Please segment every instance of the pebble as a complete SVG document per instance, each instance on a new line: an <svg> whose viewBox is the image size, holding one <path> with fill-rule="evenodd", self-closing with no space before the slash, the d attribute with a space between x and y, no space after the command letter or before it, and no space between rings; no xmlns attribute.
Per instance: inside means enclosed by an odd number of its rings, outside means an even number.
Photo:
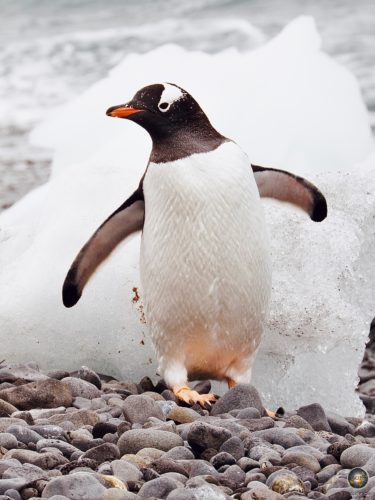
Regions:
<svg viewBox="0 0 375 500"><path fill-rule="evenodd" d="M136 423L143 424L148 421L149 417L154 417L164 421L165 420L165 416L161 408L156 403L153 399L147 396L141 395L132 395L125 399L122 405L122 408L125 419L132 424Z"/></svg>
<svg viewBox="0 0 375 500"><path fill-rule="evenodd" d="M231 437L231 433L227 430L220 427L216 427L212 425L202 422L195 422L191 424L188 434L187 439L189 444L193 450L202 451L208 448L212 448L218 451L222 444L226 441Z"/></svg>
<svg viewBox="0 0 375 500"><path fill-rule="evenodd" d="M10 403L20 410L27 410L35 408L55 408L61 406L69 407L72 403L73 397L70 388L65 384L58 380L52 379L48 379L29 383L0 391L0 398Z"/></svg>
<svg viewBox="0 0 375 500"><path fill-rule="evenodd" d="M167 415L167 418L181 424L194 422L202 416L194 410L190 408L183 407L177 406L173 406Z"/></svg>
<svg viewBox="0 0 375 500"><path fill-rule="evenodd" d="M328 420L323 408L320 404L316 403L300 407L297 411L297 415L301 416L303 418L312 426L314 430L319 431L326 431L330 432L331 428L328 422Z"/></svg>
<svg viewBox="0 0 375 500"><path fill-rule="evenodd" d="M119 449L116 444L110 443L104 443L97 446L91 448L82 455L82 459L86 459L85 458L93 460L99 464L100 464L106 461L111 461L120 458L120 453Z"/></svg>
<svg viewBox="0 0 375 500"><path fill-rule="evenodd" d="M2 433L0 433L0 447L2 447L8 449L17 448L18 444L18 442L16 438L13 434L6 432Z"/></svg>
<svg viewBox="0 0 375 500"><path fill-rule="evenodd" d="M63 495L70 499L89 500L101 500L106 490L106 489L92 473L80 472L75 472L75 473L61 477L53 478L45 487L42 494L42 498L49 498L54 496L52 495Z"/></svg>
<svg viewBox="0 0 375 500"><path fill-rule="evenodd" d="M366 420L341 416L324 410L320 404L307 405L295 411L287 409L275 418L266 417L258 392L250 385L240 384L224 394L209 412L196 405L192 408L180 404L161 381L155 386L146 376L139 384L102 378L86 366L72 373L62 372L49 379L33 365L22 368L37 380L21 385L13 384L17 379L9 372L0 390L0 499L23 500L42 497L59 499L122 500L140 498L153 498L178 500L225 499L269 499L328 498L339 500L354 494L347 481L348 470L355 466L362 466L370 476L369 484L362 490L368 499L375 498L375 426L375 418L368 414ZM52 382L57 389L51 406L43 403L43 397L35 394L35 387ZM203 382L198 385L200 391L207 392L210 382ZM23 401L19 407L10 398L20 397L21 390ZM59 391L69 396L58 401ZM33 406L38 399L42 404Z"/></svg>
<svg viewBox="0 0 375 500"><path fill-rule="evenodd" d="M171 491L184 485L170 478L160 477L149 481L142 486L138 493L138 497L145 498L153 497L160 499L166 499Z"/></svg>
<svg viewBox="0 0 375 500"><path fill-rule="evenodd" d="M143 448L148 447L156 448L164 451L168 451L176 446L183 446L183 441L180 436L171 432L163 431L152 429L132 429L122 434L118 442L118 446L121 454L129 454L136 453Z"/></svg>
<svg viewBox="0 0 375 500"><path fill-rule="evenodd" d="M264 414L264 410L260 396L255 387L247 384L239 384L228 391L216 402L211 411L211 415L216 415L224 413L228 413L232 410L237 409L242 409L250 407L256 408L262 416Z"/></svg>

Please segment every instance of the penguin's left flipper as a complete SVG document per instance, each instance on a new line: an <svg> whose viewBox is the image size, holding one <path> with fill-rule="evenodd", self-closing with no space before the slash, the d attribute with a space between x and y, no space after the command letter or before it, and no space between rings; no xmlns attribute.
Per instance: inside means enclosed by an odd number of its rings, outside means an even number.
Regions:
<svg viewBox="0 0 375 500"><path fill-rule="evenodd" d="M140 187L112 214L103 223L83 247L74 261L65 279L62 292L63 302L66 307L71 307L77 303L81 296L84 287L93 273L97 268L110 254L120 242L133 233L142 230L144 221L145 209L143 194Z"/></svg>
<svg viewBox="0 0 375 500"><path fill-rule="evenodd" d="M273 198L296 205L308 213L311 219L316 222L321 222L327 217L327 204L324 195L311 183L303 178L282 170L271 168L267 168L256 165L251 165L258 188L261 197L266 197Z"/></svg>

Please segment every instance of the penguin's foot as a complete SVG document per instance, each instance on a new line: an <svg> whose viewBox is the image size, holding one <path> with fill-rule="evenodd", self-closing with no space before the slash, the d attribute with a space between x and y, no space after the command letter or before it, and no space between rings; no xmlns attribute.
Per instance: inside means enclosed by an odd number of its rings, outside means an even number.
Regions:
<svg viewBox="0 0 375 500"><path fill-rule="evenodd" d="M207 406L211 406L211 403L216 401L216 396L210 393L208 394L199 394L198 392L191 389L187 386L174 386L172 389L177 398L182 401L188 404L198 403L204 408Z"/></svg>

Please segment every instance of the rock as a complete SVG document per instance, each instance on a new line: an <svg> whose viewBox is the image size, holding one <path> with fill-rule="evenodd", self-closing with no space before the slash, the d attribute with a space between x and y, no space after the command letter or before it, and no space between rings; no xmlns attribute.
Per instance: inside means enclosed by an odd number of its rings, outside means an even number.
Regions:
<svg viewBox="0 0 375 500"><path fill-rule="evenodd" d="M13 500L22 500L21 497L20 493L17 490L13 489L9 489L4 492L4 496L12 499Z"/></svg>
<svg viewBox="0 0 375 500"><path fill-rule="evenodd" d="M266 485L272 490L282 495L283 495L289 492L297 492L305 494L305 488L303 482L299 479L297 475L290 471L282 469L273 473L267 478Z"/></svg>
<svg viewBox="0 0 375 500"><path fill-rule="evenodd" d="M150 417L154 417L160 420L166 420L163 412L153 399L147 396L141 395L135 395L133 396L128 396L123 403L122 407L125 419L132 423L139 423L143 425Z"/></svg>
<svg viewBox="0 0 375 500"><path fill-rule="evenodd" d="M237 488L243 484L245 480L246 476L246 474L238 465L234 464L235 465L231 465L227 468L223 474L223 476L233 482L236 488Z"/></svg>
<svg viewBox="0 0 375 500"><path fill-rule="evenodd" d="M212 425L199 421L191 424L188 434L187 439L188 442L191 447L199 452L203 451L207 448L212 448L218 450L223 443L231 437L231 433L227 430L220 427L216 427Z"/></svg>
<svg viewBox="0 0 375 500"><path fill-rule="evenodd" d="M367 421L364 421L356 428L354 433L356 436L371 437L375 437L375 425Z"/></svg>
<svg viewBox="0 0 375 500"><path fill-rule="evenodd" d="M136 453L143 448L147 447L151 447L166 451L167 451L177 446L183 446L183 441L180 436L171 432L152 429L132 429L122 434L118 442L118 446L122 455Z"/></svg>
<svg viewBox="0 0 375 500"><path fill-rule="evenodd" d="M117 429L117 426L108 422L100 422L94 425L92 433L94 438L102 438L105 434L112 433L116 433Z"/></svg>
<svg viewBox="0 0 375 500"><path fill-rule="evenodd" d="M317 403L312 404L300 407L297 411L297 414L303 418L312 426L314 430L319 431L326 431L331 432L331 428L328 422L327 417L321 405Z"/></svg>
<svg viewBox="0 0 375 500"><path fill-rule="evenodd" d="M106 489L93 474L85 472L75 472L75 473L68 475L51 479L42 492L42 498L49 498L54 496L52 495L63 495L71 499L88 500L101 500L106 490Z"/></svg>
<svg viewBox="0 0 375 500"><path fill-rule="evenodd" d="M60 465L68 464L68 460L61 454L57 452L55 453L50 452L40 453L30 450L18 449L14 449L7 452L4 456L5 459L14 458L18 460L22 463L30 463L39 467L43 469L52 469Z"/></svg>
<svg viewBox="0 0 375 500"><path fill-rule="evenodd" d="M73 397L80 397L85 398L91 400L95 398L99 398L101 396L101 392L96 386L91 383L86 381L79 378L71 377L65 377L61 382L67 385L71 390Z"/></svg>
<svg viewBox="0 0 375 500"><path fill-rule="evenodd" d="M259 418L261 417L261 413L257 408L251 407L247 407L249 408L245 408L238 411L236 411L236 418L241 419L254 419Z"/></svg>
<svg viewBox="0 0 375 500"><path fill-rule="evenodd" d="M10 417L1 417L0 420L0 432L5 432L10 426L15 424L20 425L27 426L26 422L24 420L16 418Z"/></svg>
<svg viewBox="0 0 375 500"><path fill-rule="evenodd" d="M313 429L311 425L302 417L298 415L291 415L286 419L285 423L285 427L302 428L307 429L313 431Z"/></svg>
<svg viewBox="0 0 375 500"><path fill-rule="evenodd" d="M12 434L6 432L4 433L0 433L0 446L9 450L13 448L17 448L18 444L16 437Z"/></svg>
<svg viewBox="0 0 375 500"><path fill-rule="evenodd" d="M102 500L132 500L137 498L136 494L129 491L123 490L121 490L117 488L108 488L102 498Z"/></svg>
<svg viewBox="0 0 375 500"><path fill-rule="evenodd" d="M153 462L151 465L152 469L161 475L164 475L171 472L176 473L180 475L187 476L188 474L186 468L180 463L172 459L161 457Z"/></svg>
<svg viewBox="0 0 375 500"><path fill-rule="evenodd" d="M129 481L138 481L142 479L142 472L134 465L123 460L113 460L111 463L113 475L121 480L126 483Z"/></svg>
<svg viewBox="0 0 375 500"><path fill-rule="evenodd" d="M17 441L21 442L25 444L33 443L37 443L42 438L39 434L32 430L28 427L20 425L12 425L8 427L7 432L14 435Z"/></svg>
<svg viewBox="0 0 375 500"><path fill-rule="evenodd" d="M333 412L328 412L327 410L326 414L329 425L334 433L344 436L349 433L350 434L354 434L354 426L348 422L345 418Z"/></svg>
<svg viewBox="0 0 375 500"><path fill-rule="evenodd" d="M62 382L54 379L47 379L18 386L0 391L0 398L8 402L16 407L20 410L28 410L34 408L53 408L61 406L69 407L72 403L72 394L70 388Z"/></svg>
<svg viewBox="0 0 375 500"><path fill-rule="evenodd" d="M241 495L241 500L283 500L284 498L283 496L275 492L270 490L261 483L251 488L251 490L246 492ZM258 482L253 482L256 483Z"/></svg>
<svg viewBox="0 0 375 500"><path fill-rule="evenodd" d="M98 446L92 448L87 451L82 455L82 459L86 458L94 460L99 464L100 464L106 461L110 461L115 460L120 458L120 453L119 449L115 444L111 443L105 443Z"/></svg>
<svg viewBox="0 0 375 500"><path fill-rule="evenodd" d="M21 478L12 478L10 479L0 479L0 495L4 494L6 490L13 489L19 491L27 485L29 481L25 479Z"/></svg>
<svg viewBox="0 0 375 500"><path fill-rule="evenodd" d="M63 455L69 458L71 455L79 450L75 447L65 441L60 440L56 439L42 439L37 442L36 449L39 453L40 452L48 448L54 448L62 452Z"/></svg>
<svg viewBox="0 0 375 500"><path fill-rule="evenodd" d="M166 499L171 491L179 487L182 487L182 485L173 479L160 477L147 482L141 488L138 493L138 497L144 498L153 497L160 499Z"/></svg>
<svg viewBox="0 0 375 500"><path fill-rule="evenodd" d="M340 460L341 465L345 468L349 468L360 467L364 466L369 459L375 455L375 449L371 448L367 445L363 444L358 444L350 447L346 449L341 453Z"/></svg>
<svg viewBox="0 0 375 500"><path fill-rule="evenodd" d="M252 419L242 420L241 423L242 425L252 432L260 430L262 430L274 427L274 422L272 418L268 417L260 417L262 418Z"/></svg>
<svg viewBox="0 0 375 500"><path fill-rule="evenodd" d="M86 366L82 366L76 373L72 374L72 376L77 377L90 383L97 387L100 390L102 387L102 383L100 378L97 373Z"/></svg>
<svg viewBox="0 0 375 500"><path fill-rule="evenodd" d="M60 406L60 407L48 409L33 409L29 410L29 412L34 420L46 418L48 418L56 414L60 414L64 413L67 409L63 406Z"/></svg>
<svg viewBox="0 0 375 500"><path fill-rule="evenodd" d="M351 492L334 488L330 490L326 494L329 499L330 500L350 500L352 497Z"/></svg>
<svg viewBox="0 0 375 500"><path fill-rule="evenodd" d="M31 483L31 482L36 481L42 479L49 479L45 471L39 467L28 463L24 463L23 465L17 466L13 466L9 468L5 471L3 475L3 479L18 478L22 478L26 480Z"/></svg>
<svg viewBox="0 0 375 500"><path fill-rule="evenodd" d="M201 418L201 415L192 409L190 408L182 407L178 406L174 406L169 412L166 417L172 420L173 420L177 423L183 424L184 423L189 423Z"/></svg>
<svg viewBox="0 0 375 500"><path fill-rule="evenodd" d="M12 383L18 379L29 381L36 381L49 379L46 375L40 372L39 367L35 362L31 361L26 363L8 363L0 368L0 377L1 381L10 380Z"/></svg>
<svg viewBox="0 0 375 500"><path fill-rule="evenodd" d="M220 488L213 484L205 484L195 488L175 489L168 495L167 500L225 500L228 498L223 492Z"/></svg>
<svg viewBox="0 0 375 500"><path fill-rule="evenodd" d="M343 467L339 464L330 464L326 466L321 470L321 471L316 474L316 477L319 483L324 483L326 482L338 472Z"/></svg>
<svg viewBox="0 0 375 500"><path fill-rule="evenodd" d="M284 465L292 463L295 463L308 469L309 469L315 473L319 472L321 468L319 462L315 457L310 455L310 454L299 451L287 451L284 455L280 464Z"/></svg>
<svg viewBox="0 0 375 500"><path fill-rule="evenodd" d="M194 454L187 448L183 446L177 446L166 452L163 456L166 458L177 460L187 460L194 459Z"/></svg>
<svg viewBox="0 0 375 500"><path fill-rule="evenodd" d="M64 436L65 432L60 426L54 425L46 424L44 425L34 425L29 427L30 429L34 431L41 436L46 439L55 439L61 438Z"/></svg>
<svg viewBox="0 0 375 500"><path fill-rule="evenodd" d="M242 409L250 407L253 407L257 409L262 416L264 414L264 410L261 399L257 390L253 386L246 384L239 384L228 391L216 402L211 411L211 415L217 415L228 412L235 409Z"/></svg>
<svg viewBox="0 0 375 500"><path fill-rule="evenodd" d="M71 422L76 429L80 428L86 425L95 426L100 420L99 416L93 411L82 409L80 410L72 411L68 413L61 415L54 415L48 419L49 423L54 424L58 424L62 425L66 422Z"/></svg>
<svg viewBox="0 0 375 500"><path fill-rule="evenodd" d="M6 401L5 401L2 399L0 399L0 417L8 417L13 413L17 411L17 408L11 404Z"/></svg>
<svg viewBox="0 0 375 500"><path fill-rule="evenodd" d="M224 442L220 447L219 451L224 452L226 452L233 456L236 460L238 460L244 457L245 453L244 445L241 439L236 436L233 436Z"/></svg>
<svg viewBox="0 0 375 500"><path fill-rule="evenodd" d="M289 448L294 446L305 445L305 442L298 436L288 429L284 429L276 427L273 428L255 432L251 435L255 437L260 437L266 441L272 444L277 444L285 448Z"/></svg>
<svg viewBox="0 0 375 500"><path fill-rule="evenodd" d="M198 476L204 476L206 475L217 476L218 474L215 468L207 462L205 460L195 459L197 460L193 460L184 462L184 465L186 465L189 471L189 477L192 478Z"/></svg>
<svg viewBox="0 0 375 500"><path fill-rule="evenodd" d="M232 465L236 463L236 459L230 454L226 452L220 452L212 457L210 461L213 466L217 469L218 469L224 465Z"/></svg>

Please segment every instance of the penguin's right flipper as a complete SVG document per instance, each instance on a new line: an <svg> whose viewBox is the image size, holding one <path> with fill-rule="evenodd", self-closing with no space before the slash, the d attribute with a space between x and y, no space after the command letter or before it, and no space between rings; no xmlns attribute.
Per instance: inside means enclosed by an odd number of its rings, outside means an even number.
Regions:
<svg viewBox="0 0 375 500"><path fill-rule="evenodd" d="M63 302L66 307L71 307L77 303L81 296L84 287L93 273L97 268L110 254L120 242L133 233L142 230L144 221L145 211L145 207L142 189L139 188L112 214L103 223L83 247L78 254L69 271L64 282L62 295L63 297Z"/></svg>
<svg viewBox="0 0 375 500"><path fill-rule="evenodd" d="M286 171L272 168L267 168L252 164L251 165L258 188L260 196L272 198L291 203L299 207L309 214L310 218L316 222L321 222L327 217L327 204L324 196L315 185L303 178Z"/></svg>

